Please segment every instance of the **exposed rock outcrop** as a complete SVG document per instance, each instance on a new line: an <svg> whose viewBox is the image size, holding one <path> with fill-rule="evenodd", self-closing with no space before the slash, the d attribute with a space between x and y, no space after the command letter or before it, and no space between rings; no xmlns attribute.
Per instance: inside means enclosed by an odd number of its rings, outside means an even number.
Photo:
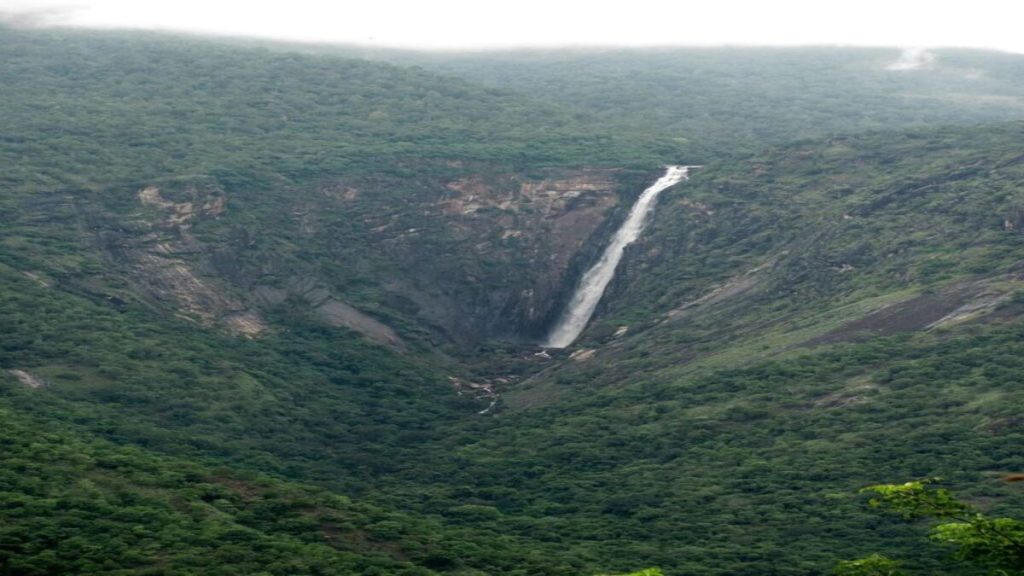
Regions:
<svg viewBox="0 0 1024 576"><path fill-rule="evenodd" d="M24 370L18 369L11 369L6 371L25 386L34 389L43 388L47 387L46 381Z"/></svg>
<svg viewBox="0 0 1024 576"><path fill-rule="evenodd" d="M462 176L422 184L422 193L411 197L404 211L389 210L369 216L366 223L377 245L400 265L406 277L389 285L387 290L415 306L418 318L457 341L468 343L491 337L530 340L541 337L573 287L571 280L589 259L587 250L600 248L600 238L610 233L609 219L620 205L620 191L640 188L622 181L643 179L649 176L607 169L555 170L528 176L488 166L461 166ZM368 188L367 184L342 183L322 187L341 199L347 190Z"/></svg>
<svg viewBox="0 0 1024 576"><path fill-rule="evenodd" d="M649 174L609 169L549 169L527 174L492 164L450 163L424 171L423 178L388 172L298 184L286 191L246 192L245 202L235 207L228 193L214 179L197 176L142 187L133 192L134 207L126 209L117 195L77 198L79 215L109 264L103 275L82 289L123 303L132 300L247 337L256 337L271 327L264 317L286 300L307 310L308 319L353 330L385 346L403 350L406 345L387 318L402 318L422 334L468 346L493 337L527 341L541 337L572 289L573 280L613 229L621 211L620 192L637 190Z"/></svg>
<svg viewBox="0 0 1024 576"><path fill-rule="evenodd" d="M258 302L266 307L280 304L291 298L302 299L318 319L331 326L348 328L384 345L401 350L405 348L405 344L396 332L389 326L339 299L328 290L323 284L312 277L291 280L282 288L263 286L257 287L253 293Z"/></svg>

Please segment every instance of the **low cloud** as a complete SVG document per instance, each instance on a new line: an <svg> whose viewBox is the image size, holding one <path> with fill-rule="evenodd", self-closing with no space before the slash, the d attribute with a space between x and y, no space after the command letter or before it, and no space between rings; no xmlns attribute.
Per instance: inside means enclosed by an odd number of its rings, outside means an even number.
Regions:
<svg viewBox="0 0 1024 576"><path fill-rule="evenodd" d="M932 68L935 58L934 54L923 48L905 48L898 59L886 66L886 69L892 71L905 71Z"/></svg>
<svg viewBox="0 0 1024 576"><path fill-rule="evenodd" d="M36 2L31 5L15 1L11 4L0 9L0 24L19 27L43 27L63 24L69 21L74 14L82 8L80 6L64 3L44 3Z"/></svg>

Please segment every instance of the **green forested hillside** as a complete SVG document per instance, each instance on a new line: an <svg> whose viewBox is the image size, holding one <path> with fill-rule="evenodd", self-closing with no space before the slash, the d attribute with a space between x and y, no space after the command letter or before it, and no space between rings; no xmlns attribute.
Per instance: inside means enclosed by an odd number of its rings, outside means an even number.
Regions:
<svg viewBox="0 0 1024 576"><path fill-rule="evenodd" d="M126 33L108 34L34 31L0 28L0 91L6 105L1 125L4 187L92 187L195 174L212 176L231 186L260 189L341 172L390 173L399 161L434 159L480 159L528 165L637 161L658 162L648 139L636 131L623 136L582 113L551 102L502 91L416 69L344 58L262 49L240 49L209 41Z"/></svg>
<svg viewBox="0 0 1024 576"><path fill-rule="evenodd" d="M5 520L0 528L0 573L14 575L93 574L436 574L456 570L510 573L543 570L548 562L512 538L451 530L438 522L382 509L313 487L287 483L262 474L208 466L82 437L68 429L45 421L34 421L4 409L0 443L3 466L0 475L0 506Z"/></svg>
<svg viewBox="0 0 1024 576"><path fill-rule="evenodd" d="M577 345L559 356L543 372L506 391L505 408L474 444L460 449L451 473L482 503L529 522L524 530L557 540L575 532L581 554L593 540L616 543L605 564L624 570L643 562L623 558L623 551L680 574L805 574L826 571L832 558L875 550L899 550L927 574L937 553L913 544L918 532L868 512L855 490L879 479L941 476L992 510L1018 514L1022 493L997 478L1021 468L1019 362L1023 237L1018 223L1024 182L1020 124L1011 126L871 134L782 146L741 163L697 171L689 182L666 193L648 236L633 248L603 313Z"/></svg>
<svg viewBox="0 0 1024 576"><path fill-rule="evenodd" d="M641 127L649 133L671 138L680 148L703 163L705 158L756 152L765 144L856 131L948 124L961 124L1024 119L1021 85L1024 81L1024 65L1019 56L992 52L947 49L930 51L931 57L920 69L894 70L889 68L901 58L899 50L819 47L781 48L710 48L530 50L481 53L446 53L434 54L379 52L368 55L396 62L413 62L428 68L572 105L595 115L603 122L626 129Z"/></svg>
<svg viewBox="0 0 1024 576"><path fill-rule="evenodd" d="M758 320L779 330L786 315L798 310L818 315L817 329L827 328L822 308L842 308L859 300L874 301L873 306L907 300L918 291L935 294L937 302L913 327L922 328L974 298L1012 290L1022 245L1020 226L1024 169L1019 143L1024 129L1020 123L979 128L947 128L898 132L881 132L804 142L770 149L744 161L706 167L696 172L692 181L666 195L658 215L635 260L617 279L617 298L610 302L610 323L628 321L630 317L657 320L670 317L664 329L694 330L704 312L715 316L725 306L725 321L756 325ZM719 314L714 329L724 330Z"/></svg>
<svg viewBox="0 0 1024 576"><path fill-rule="evenodd" d="M894 51L736 50L385 56L397 64L325 54L321 48L260 47L180 37L0 28L0 323L0 574L588 574L661 566L665 574L826 574L839 560L884 550L927 572L973 573L920 544L922 528L873 514L856 491L866 485L936 475L987 512L1021 517L1024 494L998 478L1024 469L1021 453L1024 175L1019 57L943 50L930 70L885 71ZM593 322L573 348L542 354L535 344L635 199L666 162L703 164L689 180L665 192L642 239L630 248Z"/></svg>
<svg viewBox="0 0 1024 576"><path fill-rule="evenodd" d="M101 299L178 301L187 313L217 320L242 315L256 306L283 308L294 300L353 304L414 335L426 330L471 340L481 333L511 333L500 322L524 325L536 333L549 312L548 302L517 302L518 295L545 282L544 294L557 294L573 254L601 224L625 182L635 189L659 162L675 156L672 146L640 132L615 130L564 106L415 69L336 57L233 47L214 42L144 35L29 31L0 28L0 91L6 104L0 131L4 259L32 273L53 276ZM561 234L558 258L524 280L495 275L499 261L514 265L548 250L549 234ZM557 217L576 207L593 205L590 215L561 226ZM479 321L449 310L466 304L478 310ZM480 203L477 188L505 196ZM328 321L352 324L345 309ZM443 220L454 213L466 215L453 227ZM559 199L580 185L584 196ZM126 288L124 275L145 278ZM165 272L188 266L187 276ZM469 241L479 253L463 254Z"/></svg>

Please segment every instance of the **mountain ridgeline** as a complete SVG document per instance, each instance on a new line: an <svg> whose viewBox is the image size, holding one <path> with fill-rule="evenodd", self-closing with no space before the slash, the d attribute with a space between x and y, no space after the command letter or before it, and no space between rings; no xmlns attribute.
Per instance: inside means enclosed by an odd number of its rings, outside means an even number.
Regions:
<svg viewBox="0 0 1024 576"><path fill-rule="evenodd" d="M860 131L1024 120L1020 88L1024 78L1024 68L1018 55L976 50L937 49L911 54L897 49L816 47L812 48L666 48L652 49L604 49L495 51L483 53L432 53L343 49L342 53L407 64L566 104L624 132L641 131L670 140L683 154L670 160L710 165L709 158L741 158L772 144Z"/></svg>
<svg viewBox="0 0 1024 576"><path fill-rule="evenodd" d="M837 561L882 550L903 557L907 571L975 573L918 544L923 528L873 514L856 490L867 485L938 475L988 514L1021 516L1024 492L997 479L1024 470L1024 396L1024 57L975 51L934 50L923 61L902 60L898 50L836 48L597 50L430 53L118 33L0 27L0 344L1 574L321 574L586 575L660 566L666 574L805 575L829 573ZM568 311L582 310L568 338L550 337ZM692 172L664 174L665 166L697 166Z"/></svg>

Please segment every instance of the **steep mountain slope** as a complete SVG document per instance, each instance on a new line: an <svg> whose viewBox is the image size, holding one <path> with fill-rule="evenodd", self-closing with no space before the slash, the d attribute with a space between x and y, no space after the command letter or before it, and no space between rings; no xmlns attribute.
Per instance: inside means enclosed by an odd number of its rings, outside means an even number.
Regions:
<svg viewBox="0 0 1024 576"><path fill-rule="evenodd" d="M681 331L700 341L699 326L707 326L735 347L734 328L753 336L759 323L777 330L801 324L800 314L819 314L811 324L821 330L828 328L828 310L849 308L847 316L859 314L855 303L873 301L875 306L910 299L915 290L950 295L904 329L924 328L980 295L1013 291L1012 278L1021 255L1020 219L1024 201L1021 191L1024 169L1019 143L1023 127L1020 123L976 129L941 129L899 133L885 132L803 143L769 150L744 162L707 167L695 173L688 185L668 192L647 235L617 279L615 296L607 301L609 329L630 320L661 323L660 332Z"/></svg>
<svg viewBox="0 0 1024 576"><path fill-rule="evenodd" d="M784 146L733 166L705 167L684 186L667 191L648 234L632 248L600 319L576 346L555 357L544 371L504 393L505 407L490 426L476 426L480 439L460 449L445 478L463 487L459 495L502 510L506 522L563 542L575 551L600 554L611 567L658 564L680 574L800 574L825 572L838 556L908 544L912 531L866 514L856 488L887 479L943 475L973 497L1003 511L1019 511L1024 495L994 478L1024 466L1019 447L1024 429L1018 415L1024 399L1019 388L1024 240L1018 225L1024 180L1020 143L1024 126L872 134ZM925 570L936 570L919 548L914 555Z"/></svg>
<svg viewBox="0 0 1024 576"><path fill-rule="evenodd" d="M414 70L344 59L250 51L177 38L0 30L4 100L0 252L0 365L11 436L40 438L11 452L15 469L36 458L45 484L29 487L17 473L6 485L5 510L30 508L32 519L10 513L0 565L5 573L198 571L227 566L243 572L258 564L271 573L445 571L564 573L583 561L557 557L552 547L506 539L499 530L447 528L450 522L394 512L392 502L352 512L327 495L291 496L292 488L270 479L270 507L299 510L276 526L247 522L250 494L225 493L221 506L195 502L195 494L218 489L213 477L246 478L258 473L316 483L352 496L377 498L379 477L409 466L424 445L448 435L448 423L474 415L491 401L444 349L473 350L487 335L516 339L539 334L566 289L566 280L656 167L651 140L618 135L562 107ZM136 502L131 517L205 535L177 544L175 534L142 528L136 537L84 554L81 542L121 531L123 524L100 525L98 520ZM63 454L113 450L105 441L142 448L116 469L51 456L51 443ZM41 548L34 539L47 532L80 548ZM197 462L188 480L163 479L183 461ZM75 474L88 475L96 485L81 490L67 485ZM54 498L66 500L67 513L43 511ZM331 527L339 513L351 525L339 536ZM238 541L227 550L219 543L225 531ZM475 518L476 509L452 507L453 513ZM57 422L68 436L44 436ZM238 472L208 472L226 464Z"/></svg>
<svg viewBox="0 0 1024 576"><path fill-rule="evenodd" d="M0 68L6 111L0 153L3 170L4 258L30 273L59 280L66 288L121 304L134 300L254 336L269 329L265 316L281 309L308 314L329 325L354 329L384 344L404 347L403 338L431 338L471 345L484 336L538 337L554 312L580 249L617 217L620 196L628 196L656 166L659 143L638 134L621 134L559 106L416 70L347 59L246 49L174 38L1 30L0 39L6 57ZM643 159L643 171L625 169Z"/></svg>

